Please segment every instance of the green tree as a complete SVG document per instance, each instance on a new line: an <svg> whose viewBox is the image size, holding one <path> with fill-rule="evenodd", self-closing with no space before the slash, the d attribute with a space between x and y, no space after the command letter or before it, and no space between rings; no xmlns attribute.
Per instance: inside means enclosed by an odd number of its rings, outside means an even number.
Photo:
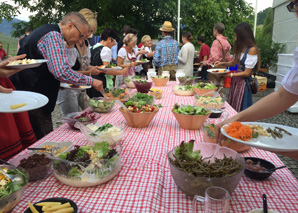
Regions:
<svg viewBox="0 0 298 213"><path fill-rule="evenodd" d="M29 16L30 20L29 24L21 23L15 26L16 30L13 35L17 36L21 35L27 26L30 25L35 29L44 24L58 22L67 13L73 11L78 11L83 8L89 8L97 13L98 17L98 27L97 34L100 34L103 28L112 27L116 29L121 36L122 25L128 24L139 31L139 38L145 34L149 34L152 38L156 38L161 35L159 28L165 20L171 21L174 28L177 28L177 0L121 0L87 0L83 1L77 0L42 0L34 1L34 5L28 0L13 0L18 4L18 8L27 8L30 12L34 12L34 16ZM219 22L223 22L227 28L225 34L229 39L233 43L233 30L235 26L241 22L246 21L250 22L254 10L243 0L185 0L181 2L181 24L182 28L181 32L190 31L195 37L199 35L205 35L209 43L213 41L212 34L212 30L215 23ZM8 13L15 13L16 11L8 10Z"/></svg>
<svg viewBox="0 0 298 213"><path fill-rule="evenodd" d="M268 11L267 15L265 19L263 29L262 36L266 38L266 39L270 39L270 41L272 37L273 23L273 11L271 7Z"/></svg>
<svg viewBox="0 0 298 213"><path fill-rule="evenodd" d="M269 10L273 8L267 7L269 8L267 8L264 10L257 13L257 25L263 25L266 17Z"/></svg>

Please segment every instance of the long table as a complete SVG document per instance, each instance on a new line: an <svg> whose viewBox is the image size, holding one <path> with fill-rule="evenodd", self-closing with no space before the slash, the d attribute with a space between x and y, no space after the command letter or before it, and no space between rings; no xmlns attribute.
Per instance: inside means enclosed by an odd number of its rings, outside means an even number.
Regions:
<svg viewBox="0 0 298 213"><path fill-rule="evenodd" d="M56 179L53 174L42 180L29 183L21 200L12 212L20 213L28 207L28 200L32 203L48 198L57 197L64 197L75 201L81 213L113 212L191 212L192 204L192 199L181 192L174 183L167 160L167 153L184 140L195 139L196 143L203 143L202 130L185 130L181 128L171 112L172 107L175 103L182 104L194 104L194 97L174 96L172 89L176 82L168 82L167 87L160 87L163 91L163 96L161 100L156 100L157 104L162 103L162 107L147 128L138 129L129 127L116 105L109 114L102 114L99 123L126 124L125 133L122 142L123 147L121 161L121 171L111 180L101 185L85 188L75 188L63 184ZM262 181L254 181L243 175L238 186L231 195L230 212L240 213L249 211L256 208L262 208L262 194L267 193L268 207L279 212L298 212L298 182L287 168L275 171L269 179ZM88 145L87 141L81 132L70 129L67 124L64 124L37 142L31 147L35 147L44 142L49 141L60 142L69 140L78 145ZM241 155L264 158L272 162L277 166L284 165L274 153L252 148ZM231 116L237 113L225 102L225 110ZM200 208L203 210L203 203Z"/></svg>

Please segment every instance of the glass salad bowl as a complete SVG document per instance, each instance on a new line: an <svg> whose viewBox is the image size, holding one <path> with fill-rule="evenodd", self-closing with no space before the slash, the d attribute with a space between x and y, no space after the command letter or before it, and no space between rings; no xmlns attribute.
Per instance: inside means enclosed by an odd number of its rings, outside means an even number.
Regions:
<svg viewBox="0 0 298 213"><path fill-rule="evenodd" d="M6 213L11 211L18 203L20 201L25 190L29 180L29 176L27 172L24 170L19 170L18 172L14 166L8 165L0 165L1 169L6 173L7 173L16 177L12 181L12 185L10 180L0 171L0 175L2 178L0 187L1 185L0 204L0 209L1 213Z"/></svg>
<svg viewBox="0 0 298 213"><path fill-rule="evenodd" d="M219 147L218 152L213 154L217 144L209 143L194 143L193 152L199 150L199 155L201 155L202 159L212 156L214 154L214 158L209 160L213 164L218 158L222 161L225 157L228 158L225 163L230 162L226 165L230 165L223 170L216 172L221 169L220 162L216 164L215 168L207 170L210 164L206 166L202 163L200 163L202 167L195 172L185 172L188 170L181 169L176 162L174 155L176 155L175 151L179 146L168 152L168 161L170 166L170 170L175 183L180 190L185 194L191 197L197 195L204 196L205 191L208 187L215 186L221 187L227 190L231 194L235 190L239 183L244 172L245 166L245 162L243 157L238 153L226 147ZM191 168L196 168L196 165L191 165ZM196 162L202 162L202 160L200 160ZM201 169L206 167L207 169Z"/></svg>
<svg viewBox="0 0 298 213"><path fill-rule="evenodd" d="M97 112L102 113L110 112L113 107L114 107L115 103L115 101L113 99L101 97L95 97L89 100L89 104L93 111Z"/></svg>
<svg viewBox="0 0 298 213"><path fill-rule="evenodd" d="M211 109L220 109L224 107L225 101L223 97L218 93L215 93L214 90L203 95L195 95L194 98L196 107L197 106L206 108Z"/></svg>
<svg viewBox="0 0 298 213"><path fill-rule="evenodd" d="M118 126L113 125L109 123L103 124L101 124L98 122L94 124L89 124L85 126L85 125L79 122L75 124L76 128L80 129L80 130L84 135L88 141L91 146L94 146L96 143L105 141L112 145L113 145L118 142L120 142L123 137L125 128L123 124Z"/></svg>
<svg viewBox="0 0 298 213"><path fill-rule="evenodd" d="M116 143L112 146L107 142L102 142L98 143L95 143L94 146L86 145L88 146L74 146L74 149L69 152L63 153L56 158L53 163L54 170L54 174L57 179L64 184L74 187L88 187L97 185L102 184L112 179L117 175L121 168L121 157L122 147L120 143Z"/></svg>
<svg viewBox="0 0 298 213"><path fill-rule="evenodd" d="M182 96L193 96L195 92L194 93L193 86L191 85L187 85L183 86L179 85L176 85L173 87L173 91L175 95Z"/></svg>

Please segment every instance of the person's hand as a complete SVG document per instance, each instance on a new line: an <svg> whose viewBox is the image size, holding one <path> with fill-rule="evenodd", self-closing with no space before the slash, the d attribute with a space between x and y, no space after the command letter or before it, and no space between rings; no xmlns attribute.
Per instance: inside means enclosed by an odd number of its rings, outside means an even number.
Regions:
<svg viewBox="0 0 298 213"><path fill-rule="evenodd" d="M103 82L97 79L94 79L93 77L93 81L92 86L98 91L102 91L100 92L104 93L103 86Z"/></svg>
<svg viewBox="0 0 298 213"><path fill-rule="evenodd" d="M141 50L137 53L140 54L147 54L149 52L145 50Z"/></svg>
<svg viewBox="0 0 298 213"><path fill-rule="evenodd" d="M218 67L222 66L222 62L217 61L214 63L214 67Z"/></svg>
<svg viewBox="0 0 298 213"><path fill-rule="evenodd" d="M89 66L91 67L87 70L89 71L91 75L99 75L101 73L105 73L106 71L99 70L96 66Z"/></svg>
<svg viewBox="0 0 298 213"><path fill-rule="evenodd" d="M206 61L202 61L203 66L206 66L207 64L207 62Z"/></svg>
<svg viewBox="0 0 298 213"><path fill-rule="evenodd" d="M134 67L138 65L140 64L136 62L131 62L130 66L131 65L133 67Z"/></svg>
<svg viewBox="0 0 298 213"><path fill-rule="evenodd" d="M220 129L223 125L233 122L237 121L236 120L235 117L236 116L232 117L223 121L222 122L217 124L215 127L215 140L218 144L222 143L220 142L226 139L222 134L221 135Z"/></svg>
<svg viewBox="0 0 298 213"><path fill-rule="evenodd" d="M1 86L0 87L0 93L10 93L14 90L10 88L5 88Z"/></svg>
<svg viewBox="0 0 298 213"><path fill-rule="evenodd" d="M127 66L126 68L124 68L120 71L121 75L128 73L129 69Z"/></svg>
<svg viewBox="0 0 298 213"><path fill-rule="evenodd" d="M5 66L11 61L13 61L25 58L26 56L26 54L22 54L24 55L21 55L9 58L9 59L4 61L0 63L0 77L8 78L10 76L22 70L24 69L12 69L8 67Z"/></svg>

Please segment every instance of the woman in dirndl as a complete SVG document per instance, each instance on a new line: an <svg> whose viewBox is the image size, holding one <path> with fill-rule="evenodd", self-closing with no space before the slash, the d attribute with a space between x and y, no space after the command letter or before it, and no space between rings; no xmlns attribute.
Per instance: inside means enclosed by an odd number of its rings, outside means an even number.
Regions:
<svg viewBox="0 0 298 213"><path fill-rule="evenodd" d="M242 111L252 105L252 93L250 84L250 80L252 79L251 75L258 71L260 63L260 58L259 51L254 38L252 30L248 23L244 22L235 27L234 32L235 38L233 52L233 60L229 62L215 62L215 67L231 67L236 64L240 64L240 69L235 72L225 75L232 78L228 98L228 103L238 112Z"/></svg>

